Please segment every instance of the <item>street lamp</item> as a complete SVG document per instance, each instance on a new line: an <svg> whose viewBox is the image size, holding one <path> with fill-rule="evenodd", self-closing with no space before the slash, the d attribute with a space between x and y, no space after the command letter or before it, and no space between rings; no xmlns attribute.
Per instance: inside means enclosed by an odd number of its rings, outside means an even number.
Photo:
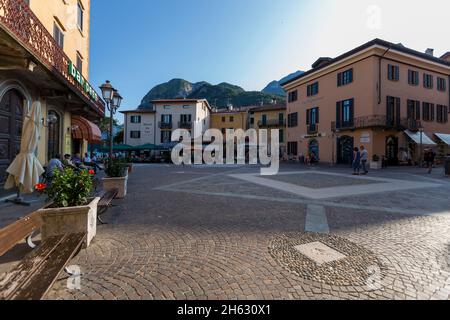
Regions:
<svg viewBox="0 0 450 320"><path fill-rule="evenodd" d="M107 80L105 84L103 84L100 88L102 92L102 96L110 113L110 124L109 145L110 143L109 158L112 159L113 157L113 118L121 104L122 98L118 91L109 83L111 82Z"/></svg>

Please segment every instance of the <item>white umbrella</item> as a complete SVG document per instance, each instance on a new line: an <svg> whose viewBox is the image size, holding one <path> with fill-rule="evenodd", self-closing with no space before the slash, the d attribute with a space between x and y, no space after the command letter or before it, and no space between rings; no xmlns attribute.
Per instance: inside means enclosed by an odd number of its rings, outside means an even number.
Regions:
<svg viewBox="0 0 450 320"><path fill-rule="evenodd" d="M16 157L7 170L9 175L5 185L5 189L10 189L15 187L19 187L19 193L33 193L35 185L39 183L40 176L45 172L35 154L39 144L41 125L41 106L40 102L34 102L31 111L25 118L22 132L20 153Z"/></svg>

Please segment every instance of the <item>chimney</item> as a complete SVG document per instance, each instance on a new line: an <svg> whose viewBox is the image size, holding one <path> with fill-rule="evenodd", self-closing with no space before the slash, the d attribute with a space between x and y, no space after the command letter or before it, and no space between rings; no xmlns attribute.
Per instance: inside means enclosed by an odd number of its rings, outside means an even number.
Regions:
<svg viewBox="0 0 450 320"><path fill-rule="evenodd" d="M434 49L430 48L428 48L425 52L427 55L434 56Z"/></svg>

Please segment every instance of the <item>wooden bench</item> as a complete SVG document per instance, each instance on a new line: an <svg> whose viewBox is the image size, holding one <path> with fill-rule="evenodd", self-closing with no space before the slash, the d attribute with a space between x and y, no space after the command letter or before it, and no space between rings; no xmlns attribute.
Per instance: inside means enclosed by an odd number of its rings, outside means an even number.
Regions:
<svg viewBox="0 0 450 320"><path fill-rule="evenodd" d="M103 224L107 224L102 220L101 216L111 207L112 207L112 201L117 195L119 191L118 189L112 189L108 191L103 191L97 196L101 198L98 204L97 218L100 223Z"/></svg>
<svg viewBox="0 0 450 320"><path fill-rule="evenodd" d="M22 261L11 271L0 277L0 300L39 300L43 299L58 277L62 270L66 267L70 260L78 254L87 235L79 232L79 234L69 234L52 237L41 242L39 246L30 253L26 255ZM18 243L41 228L43 224L40 214L35 212L0 230L0 256L11 250Z"/></svg>

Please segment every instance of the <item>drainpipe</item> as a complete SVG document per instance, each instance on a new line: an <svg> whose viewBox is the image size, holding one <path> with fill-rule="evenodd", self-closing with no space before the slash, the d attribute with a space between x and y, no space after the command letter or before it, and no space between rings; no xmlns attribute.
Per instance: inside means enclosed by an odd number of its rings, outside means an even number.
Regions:
<svg viewBox="0 0 450 320"><path fill-rule="evenodd" d="M378 105L382 104L381 103L381 93L382 95L381 88L382 79L381 74L381 63L383 58L391 49L391 47L389 47L383 54L380 58L379 56L379 73L378 90Z"/></svg>

